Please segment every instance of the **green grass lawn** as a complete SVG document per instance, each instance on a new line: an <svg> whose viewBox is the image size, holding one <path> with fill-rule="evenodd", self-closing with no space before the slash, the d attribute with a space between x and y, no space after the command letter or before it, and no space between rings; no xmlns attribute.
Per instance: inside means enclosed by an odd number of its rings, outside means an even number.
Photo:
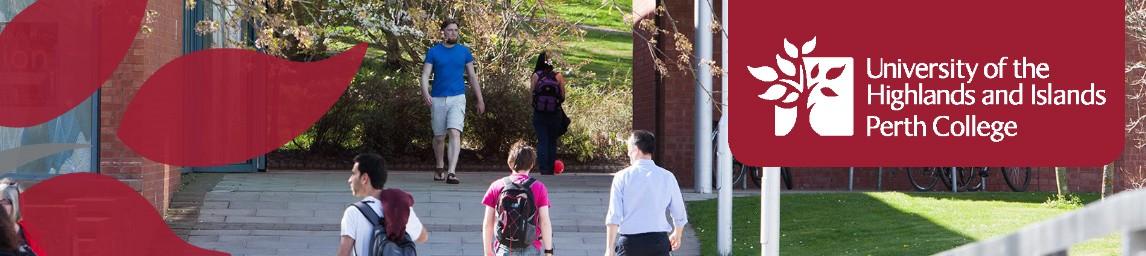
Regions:
<svg viewBox="0 0 1146 256"><path fill-rule="evenodd" d="M1052 194L1044 193L921 193L876 192L860 193L784 194L781 200L781 255L915 255L932 254L976 241L1013 232L1028 224L1051 218L1069 210L1047 208L1040 205ZM760 197L746 197L734 199L734 255L759 255ZM688 202L689 218L701 240L703 255L715 255L716 200ZM1120 249L1119 235L1113 235L1080 244L1071 249L1070 255L1116 255ZM1079 194L1085 203L1097 200L1097 194Z"/></svg>
<svg viewBox="0 0 1146 256"><path fill-rule="evenodd" d="M584 85L596 82L603 82L608 81L610 77L625 78L630 76L632 69L632 38L630 34L620 34L590 31L585 34L583 41L571 42L561 52L566 61L572 63L585 63L581 71L591 71L595 75L584 77L570 77L572 83L578 85ZM591 81L580 81L576 79L591 79ZM631 86L626 84L622 88L627 88ZM613 85L608 88L618 88Z"/></svg>
<svg viewBox="0 0 1146 256"><path fill-rule="evenodd" d="M625 31L629 31L629 26L624 23L624 14L631 13L632 7L632 1L628 0L560 0L558 1L547 1L546 4L556 4L555 8L558 14L566 20L583 25L606 28Z"/></svg>
<svg viewBox="0 0 1146 256"><path fill-rule="evenodd" d="M560 52L566 61L570 63L584 63L580 71L581 75L567 77L575 87L593 84L606 85L606 88L628 89L631 85L615 85L607 83L620 83L631 76L633 47L632 35L627 32L632 30L624 22L623 13L631 13L631 1L623 0L558 0L545 2L552 5L558 16L565 20L586 26L623 31L623 33L616 33L594 30L587 30L582 40L568 39ZM592 75L583 74L591 71Z"/></svg>

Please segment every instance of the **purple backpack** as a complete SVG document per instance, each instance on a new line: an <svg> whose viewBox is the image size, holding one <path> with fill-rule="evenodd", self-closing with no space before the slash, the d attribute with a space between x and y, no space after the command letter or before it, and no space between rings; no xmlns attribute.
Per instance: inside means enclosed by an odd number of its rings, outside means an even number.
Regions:
<svg viewBox="0 0 1146 256"><path fill-rule="evenodd" d="M538 112L553 113L561 111L561 104L564 100L561 91L561 85L556 77L556 73L541 71L537 73L538 77L537 84L534 88L533 93L533 104L534 110Z"/></svg>

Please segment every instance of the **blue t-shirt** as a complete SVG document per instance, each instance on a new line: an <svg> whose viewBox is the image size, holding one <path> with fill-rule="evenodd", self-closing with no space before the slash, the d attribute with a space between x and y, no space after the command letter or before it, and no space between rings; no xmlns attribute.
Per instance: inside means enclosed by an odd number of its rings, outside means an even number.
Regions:
<svg viewBox="0 0 1146 256"><path fill-rule="evenodd" d="M456 44L452 47L447 47L439 43L429 49L426 54L425 63L431 64L434 75L430 93L432 97L446 97L464 94L465 86L464 76L466 69L466 64L471 63L474 59L470 50L462 44Z"/></svg>

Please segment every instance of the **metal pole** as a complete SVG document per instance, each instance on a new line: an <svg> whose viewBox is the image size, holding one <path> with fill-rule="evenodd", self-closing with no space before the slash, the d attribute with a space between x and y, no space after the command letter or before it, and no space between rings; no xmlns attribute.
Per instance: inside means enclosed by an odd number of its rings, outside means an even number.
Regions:
<svg viewBox="0 0 1146 256"><path fill-rule="evenodd" d="M950 168L951 172L951 180L950 184L953 186L951 188L953 193L957 193L958 191L957 169L956 167L952 167Z"/></svg>
<svg viewBox="0 0 1146 256"><path fill-rule="evenodd" d="M779 256L780 218L780 198L781 176L781 167L767 167L764 171L764 176L762 192L762 215L761 219L762 227L761 229L762 255L769 256Z"/></svg>
<svg viewBox="0 0 1146 256"><path fill-rule="evenodd" d="M981 176L977 167L974 175L980 177L982 185L980 191L983 192L987 192L988 186L988 177L986 176ZM982 171L987 171L989 174L989 167L982 167L985 169Z"/></svg>
<svg viewBox="0 0 1146 256"><path fill-rule="evenodd" d="M848 184L848 191L853 191L854 189L854 167L849 167Z"/></svg>
<svg viewBox="0 0 1146 256"><path fill-rule="evenodd" d="M721 185L719 190L718 203L717 246L719 255L731 255L732 243L732 233L731 229L732 221L732 176L731 172L733 159L728 144L728 119L729 115L728 100L728 75L724 73L721 77L721 114L719 125L718 142L719 151L718 170ZM698 1L697 4L703 16L699 17L706 21L711 21L712 10L707 1ZM724 37L722 41L722 67L727 67L728 59L728 38ZM728 22L727 7L727 0L722 1L722 25L725 30L724 35L727 35ZM697 29L708 33L712 32L709 26Z"/></svg>
<svg viewBox="0 0 1146 256"><path fill-rule="evenodd" d="M694 163L695 191L706 194L711 193L712 185L713 147L711 134L712 130L712 109L710 93L712 86L711 68L702 61L712 59L711 7L703 0L696 0L695 5L696 14L694 20L696 45L695 50L696 76L697 82L695 90L695 110Z"/></svg>
<svg viewBox="0 0 1146 256"><path fill-rule="evenodd" d="M732 175L731 171L732 165L732 157L728 145L727 112L720 120L719 145L719 172L718 211L717 240L718 251L720 255L731 255L732 239L732 233L731 229L732 223ZM727 110L727 106L723 108Z"/></svg>
<svg viewBox="0 0 1146 256"><path fill-rule="evenodd" d="M750 172L753 170L747 166L743 165L742 165L740 170L732 170L735 172L740 172L738 175L741 177L740 182L742 189L747 190L748 188L748 183L750 178L752 178Z"/></svg>
<svg viewBox="0 0 1146 256"><path fill-rule="evenodd" d="M882 175L883 171L882 167L879 167L877 171L877 191L882 191Z"/></svg>

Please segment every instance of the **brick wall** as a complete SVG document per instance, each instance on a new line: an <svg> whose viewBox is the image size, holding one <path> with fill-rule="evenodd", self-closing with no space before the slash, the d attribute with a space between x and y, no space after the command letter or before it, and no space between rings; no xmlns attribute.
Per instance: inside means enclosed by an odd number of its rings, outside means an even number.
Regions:
<svg viewBox="0 0 1146 256"><path fill-rule="evenodd" d="M656 85L657 77L646 38L650 37L649 33L642 32L638 25L634 25L633 48L632 56L633 62L632 68L633 80L633 129L642 129L656 132L656 126L658 118L657 105L658 86ZM641 20L650 19L655 7L655 0L633 0L633 15ZM640 24L639 20L634 24Z"/></svg>
<svg viewBox="0 0 1146 256"><path fill-rule="evenodd" d="M1116 170L1115 189L1120 190L1136 188L1136 184L1141 184L1146 182L1146 170L1142 167L1146 165L1146 152L1142 149L1136 147L1135 137L1128 137L1125 142L1123 152L1119 160L1115 162ZM1146 60L1142 49L1137 41L1131 37L1127 36L1125 42L1126 61L1133 62ZM1141 107L1140 101L1132 101L1128 100L1125 110L1127 123L1137 119L1138 107ZM1133 74L1128 74L1127 77L1140 77L1144 74L1140 71ZM1125 89L1129 92L1139 88L1129 86ZM1146 135L1137 135L1129 134L1126 136L1136 136L1140 138Z"/></svg>
<svg viewBox="0 0 1146 256"><path fill-rule="evenodd" d="M148 9L157 11L160 16L151 24L152 32L146 36L141 34L136 38L130 50L116 71L102 88L100 102L100 166L102 174L111 176L123 181L140 193L158 210L162 212L166 210L172 194L180 183L180 168L157 163L141 157L121 142L116 134L120 121L132 97L146 79L161 66L182 54L182 3L178 1L149 1ZM172 127L174 134L179 134L180 127Z"/></svg>
<svg viewBox="0 0 1146 256"><path fill-rule="evenodd" d="M633 30L640 34L634 36L633 97L633 128L653 131L658 136L658 152L656 159L660 165L675 173L680 184L693 184L694 139L695 93L696 84L692 72L677 70L675 61L680 53L673 47L676 43L672 34L662 34L656 37L658 48L664 53L660 57L664 60L670 74L657 74L646 42L642 37L650 37L637 28ZM647 19L653 19L662 28L674 33L672 21L679 32L691 39L694 37L694 3L690 1L677 1L633 0L634 15ZM662 4L672 18L656 17L654 10L658 4ZM714 59L719 59L720 38L713 38ZM719 109L714 108L714 117L719 117ZM714 86L719 86L719 79L715 79Z"/></svg>

